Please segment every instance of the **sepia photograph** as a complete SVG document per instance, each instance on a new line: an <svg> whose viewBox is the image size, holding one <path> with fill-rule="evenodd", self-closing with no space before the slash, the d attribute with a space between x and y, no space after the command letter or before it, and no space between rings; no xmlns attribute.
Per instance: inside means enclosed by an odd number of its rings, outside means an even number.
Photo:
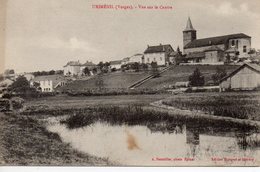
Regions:
<svg viewBox="0 0 260 172"><path fill-rule="evenodd" d="M28 166L135 167L260 167L260 161L260 0L254 0L83 0L0 0L0 166Z"/></svg>

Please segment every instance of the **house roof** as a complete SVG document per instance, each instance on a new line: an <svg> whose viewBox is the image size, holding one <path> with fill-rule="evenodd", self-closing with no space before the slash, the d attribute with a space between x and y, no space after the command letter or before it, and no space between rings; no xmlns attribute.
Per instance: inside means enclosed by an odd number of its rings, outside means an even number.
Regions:
<svg viewBox="0 0 260 172"><path fill-rule="evenodd" d="M234 53L239 51L235 48L235 47L231 47L224 52L229 53Z"/></svg>
<svg viewBox="0 0 260 172"><path fill-rule="evenodd" d="M81 66L97 66L95 64L90 61L86 61L83 65L82 63Z"/></svg>
<svg viewBox="0 0 260 172"><path fill-rule="evenodd" d="M187 54L186 58L189 59L202 58L206 57L205 56L205 53L203 52L193 52L188 54Z"/></svg>
<svg viewBox="0 0 260 172"><path fill-rule="evenodd" d="M242 69L246 67L247 67L260 74L260 66L256 64L252 63L247 63L243 64L243 65L239 67L228 75L221 79L220 82L220 83L224 81L228 78L233 76L237 73Z"/></svg>
<svg viewBox="0 0 260 172"><path fill-rule="evenodd" d="M52 81L53 83L54 89L57 85L57 84L63 81L67 81L65 77L62 75L45 75L43 76L39 76L35 77L32 81L34 82L47 81Z"/></svg>
<svg viewBox="0 0 260 172"><path fill-rule="evenodd" d="M251 38L251 37L243 33L239 33L237 34L233 34L221 36L213 37L206 38L193 40L193 41L184 46L184 49L191 48L201 47L205 46L216 45L225 44L228 40L232 39L243 38Z"/></svg>
<svg viewBox="0 0 260 172"><path fill-rule="evenodd" d="M80 66L81 65L79 61L70 61L63 67L70 66Z"/></svg>
<svg viewBox="0 0 260 172"><path fill-rule="evenodd" d="M117 65L121 64L122 61L120 60L116 60L114 61L110 61L110 65Z"/></svg>
<svg viewBox="0 0 260 172"><path fill-rule="evenodd" d="M128 57L124 58L121 60L125 62L128 61L129 61L130 58Z"/></svg>
<svg viewBox="0 0 260 172"><path fill-rule="evenodd" d="M145 49L144 54L153 53L164 52L168 49L172 49L170 50L174 51L170 44L162 45L161 44L157 46L148 46L146 50Z"/></svg>

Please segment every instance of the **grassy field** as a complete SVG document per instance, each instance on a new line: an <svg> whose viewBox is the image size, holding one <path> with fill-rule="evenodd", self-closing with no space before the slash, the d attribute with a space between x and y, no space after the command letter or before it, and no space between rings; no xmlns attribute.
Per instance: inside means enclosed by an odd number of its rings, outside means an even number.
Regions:
<svg viewBox="0 0 260 172"><path fill-rule="evenodd" d="M227 73L229 73L235 70L238 66L232 66L222 65L218 66L202 65L198 65L194 66L176 66L169 70L161 74L161 76L157 78L154 78L146 82L138 88L140 89L145 88L158 89L166 87L167 89L170 85L174 85L177 82L188 81L189 76L192 74L195 69L195 68L199 68L199 69L204 76L205 78L205 83L207 83L210 79L211 81L211 76L216 72L216 68L218 67L223 68L225 69Z"/></svg>
<svg viewBox="0 0 260 172"><path fill-rule="evenodd" d="M260 92L225 92L221 93L194 93L178 95L167 99L163 101L163 104L169 105L178 108L183 109L196 110L194 111L200 110L212 115L221 116L226 116L235 118L246 119L256 120L260 121Z"/></svg>
<svg viewBox="0 0 260 172"><path fill-rule="evenodd" d="M156 94L152 95L131 95L109 96L93 96L75 97L64 95L55 96L51 97L46 97L37 99L33 99L25 103L25 106L28 108L40 106L47 106L47 108L81 108L97 106L112 105L149 105L149 103L159 100L164 99L170 96L169 94Z"/></svg>
<svg viewBox="0 0 260 172"><path fill-rule="evenodd" d="M77 151L73 149L69 144L63 143L58 134L52 133L46 130L43 124L37 120L32 118L33 117L22 116L18 114L6 114L0 113L0 164L8 165L86 165L90 166L107 165L111 164L107 160L91 156Z"/></svg>
<svg viewBox="0 0 260 172"><path fill-rule="evenodd" d="M235 70L239 66L225 65L214 66L206 65L196 65L192 66L176 66L167 71L162 73L160 77L154 78L146 82L142 85L137 88L142 89L161 89L170 85L174 85L176 82L183 81L188 81L188 77L192 74L195 68L200 68L199 69L205 77L206 84L210 80L212 75L216 72L216 67L224 68L228 74L229 73ZM115 73L110 73L102 75L99 78L96 76L88 80L78 80L74 81L61 89L62 90L66 90L85 91L90 89L94 89L98 88L98 80L103 80L103 88L116 90L119 89L125 89L136 82L150 75L150 72L113 72Z"/></svg>
<svg viewBox="0 0 260 172"><path fill-rule="evenodd" d="M69 84L62 89L64 90L68 90L66 89L72 90L83 91L87 89L96 88L98 87L98 81L96 80L102 80L103 82L103 87L105 88L114 89L123 88L127 88L131 85L140 80L150 75L149 72L112 72L114 73L103 74L105 75L100 75L100 79L96 76L88 80L77 80Z"/></svg>

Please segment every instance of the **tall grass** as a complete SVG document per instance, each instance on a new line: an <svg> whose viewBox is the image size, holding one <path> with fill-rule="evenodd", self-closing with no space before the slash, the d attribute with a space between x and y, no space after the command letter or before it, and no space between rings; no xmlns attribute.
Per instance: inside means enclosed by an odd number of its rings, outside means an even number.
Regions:
<svg viewBox="0 0 260 172"><path fill-rule="evenodd" d="M260 104L259 100L255 97L245 96L241 95L225 96L222 95L218 96L208 96L200 97L202 96L197 96L186 98L182 97L178 98L174 98L167 100L163 100L163 104L176 107L176 108L192 110L200 110L209 114L219 116L224 116L236 118L245 119L260 120Z"/></svg>
<svg viewBox="0 0 260 172"><path fill-rule="evenodd" d="M200 118L185 116L179 114L173 115L169 115L168 112L160 112L162 111L144 109L140 106L134 105L125 107L109 106L91 108L87 110L79 111L75 112L67 118L61 121L62 124L66 124L68 128L72 129L86 126L96 122L104 122L108 123L112 125L144 125L151 129L155 131L159 128L165 130L174 132L175 128L180 131L176 131L181 133L181 129L176 128L176 126L181 126L185 124L191 125L202 126L202 127L207 126L220 126L225 128L236 127L244 127L244 125L232 122L233 121L223 121L220 125L219 121L214 121L210 119ZM248 126L248 129L253 128L253 127ZM164 125L158 125L162 123Z"/></svg>

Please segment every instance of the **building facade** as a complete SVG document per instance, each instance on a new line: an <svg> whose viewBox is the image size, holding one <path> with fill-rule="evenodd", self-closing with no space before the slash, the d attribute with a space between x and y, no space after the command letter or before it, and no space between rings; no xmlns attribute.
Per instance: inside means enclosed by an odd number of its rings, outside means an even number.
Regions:
<svg viewBox="0 0 260 172"><path fill-rule="evenodd" d="M161 44L157 46L149 46L149 44L147 48L144 52L144 56L143 63L150 64L153 62L155 62L158 64L156 65L163 66L169 64L169 58L171 53L175 51L173 49L170 44L164 45Z"/></svg>
<svg viewBox="0 0 260 172"><path fill-rule="evenodd" d="M130 57L129 58L129 63L135 63L136 62L142 64L140 63L144 63L144 55L142 54L136 54Z"/></svg>
<svg viewBox="0 0 260 172"><path fill-rule="evenodd" d="M251 49L251 37L243 33L233 34L221 36L205 38L201 39L197 39L197 31L193 27L189 17L187 23L185 30L183 32L183 51L186 55L190 62L195 63L205 63L212 64L222 62L236 61L238 59L248 58L251 56L248 54ZM198 53L201 55L198 57Z"/></svg>
<svg viewBox="0 0 260 172"><path fill-rule="evenodd" d="M110 69L115 69L116 70L121 69L122 61L120 60L116 60L114 61L110 61Z"/></svg>
<svg viewBox="0 0 260 172"><path fill-rule="evenodd" d="M233 90L252 90L256 88L260 88L260 66L256 64L252 64L248 63L241 66L237 69L231 73L227 76L223 78L220 82L220 91Z"/></svg>
<svg viewBox="0 0 260 172"><path fill-rule="evenodd" d="M30 81L30 86L33 87L37 87L37 91L38 90L42 92L54 92L56 88L66 85L67 81L64 77L65 76L57 75L47 75L43 76L38 76L34 78L34 79ZM35 86L35 83L38 83L38 86Z"/></svg>
<svg viewBox="0 0 260 172"><path fill-rule="evenodd" d="M63 68L64 70L64 75L69 76L71 76L76 75L76 76L80 75L84 75L84 69L87 67L89 70L91 74L93 72L91 72L95 67L96 69L96 65L94 63L87 61L85 62L87 63L82 64L78 61L72 61L68 62Z"/></svg>

